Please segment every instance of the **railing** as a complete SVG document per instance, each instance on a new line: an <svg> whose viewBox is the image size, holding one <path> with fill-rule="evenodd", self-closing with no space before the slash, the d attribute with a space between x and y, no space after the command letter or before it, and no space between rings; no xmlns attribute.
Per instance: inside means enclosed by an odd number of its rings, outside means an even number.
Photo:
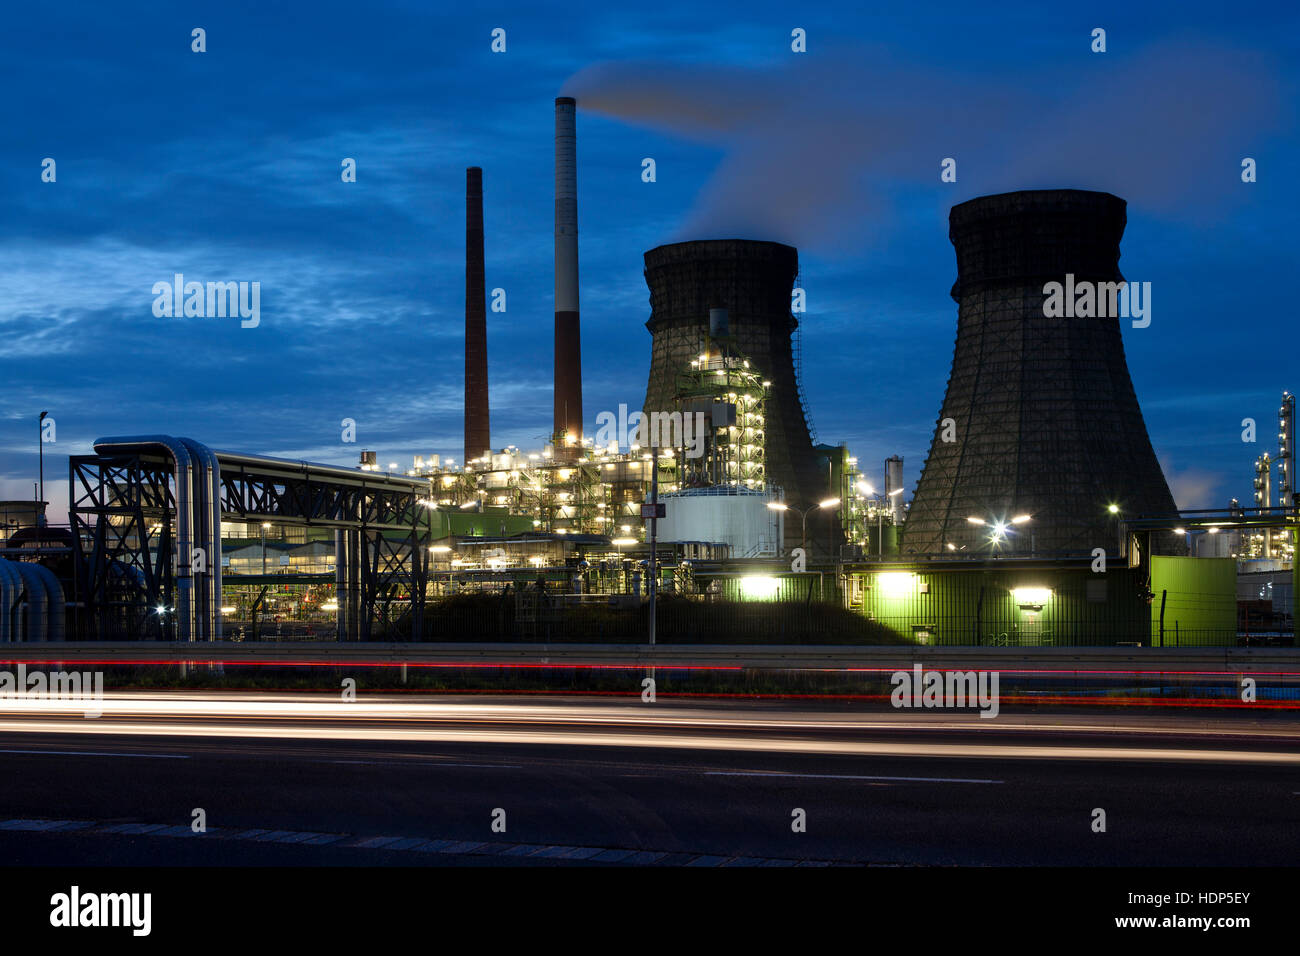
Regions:
<svg viewBox="0 0 1300 956"><path fill-rule="evenodd" d="M1060 673L1166 674L1173 671L1209 674L1264 674L1293 681L1300 677L1300 650L1265 648L1104 648L866 647L814 646L482 643L241 642L56 642L0 645L0 662L47 662L115 664L202 661L257 664L364 663L469 664L583 666L881 670L909 669L918 664L935 669L985 669L1012 672L1050 671Z"/></svg>

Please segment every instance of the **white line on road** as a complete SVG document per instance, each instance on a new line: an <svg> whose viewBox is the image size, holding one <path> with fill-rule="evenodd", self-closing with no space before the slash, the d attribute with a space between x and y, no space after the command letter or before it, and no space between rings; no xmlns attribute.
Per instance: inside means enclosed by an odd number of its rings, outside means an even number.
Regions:
<svg viewBox="0 0 1300 956"><path fill-rule="evenodd" d="M142 753L128 753L93 751L45 750L32 750L0 749L0 754L68 755L124 757L137 757L159 759L189 759L189 755Z"/></svg>
<svg viewBox="0 0 1300 956"><path fill-rule="evenodd" d="M731 772L714 771L703 774L713 776L779 777L882 781L907 782L941 782L987 784L1003 784L1002 780L979 779L888 776L870 776L775 772Z"/></svg>
<svg viewBox="0 0 1300 956"><path fill-rule="evenodd" d="M496 769L521 769L521 765L482 764L472 763L457 763L417 758L401 760L356 760L332 759L318 762L337 764L362 765L409 766L413 763L418 763L424 766L437 767L477 768Z"/></svg>

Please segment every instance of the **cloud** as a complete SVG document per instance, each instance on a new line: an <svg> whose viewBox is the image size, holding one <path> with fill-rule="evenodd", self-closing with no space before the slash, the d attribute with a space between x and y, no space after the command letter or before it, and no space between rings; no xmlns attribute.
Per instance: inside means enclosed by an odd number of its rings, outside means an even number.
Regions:
<svg viewBox="0 0 1300 956"><path fill-rule="evenodd" d="M899 64L882 50L840 50L764 68L720 67L664 62L605 62L586 68L568 80L564 91L578 99L579 107L723 149L723 157L682 225L681 235L776 239L824 254L849 254L874 241L889 224L889 194L902 186L939 186L940 159L957 158L958 184L942 193L942 203L1013 189L1065 186L1108 190L1144 207L1183 214L1228 199L1241 153L1274 125L1279 95L1268 63L1257 55L1190 41L1156 44L1126 59L1109 59L1104 70L1088 62L1052 64L1033 73L944 70Z"/></svg>

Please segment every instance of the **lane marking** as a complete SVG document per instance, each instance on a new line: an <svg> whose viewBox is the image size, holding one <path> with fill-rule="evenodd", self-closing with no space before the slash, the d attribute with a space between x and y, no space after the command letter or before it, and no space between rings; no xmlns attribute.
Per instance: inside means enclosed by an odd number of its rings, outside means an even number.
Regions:
<svg viewBox="0 0 1300 956"><path fill-rule="evenodd" d="M0 754L68 755L127 757L137 757L157 759L190 759L189 755L142 753L130 753L95 751L45 750L34 750L0 749Z"/></svg>
<svg viewBox="0 0 1300 956"><path fill-rule="evenodd" d="M909 782L941 782L987 784L1001 784L1005 781L988 779L952 778L852 775L824 774L783 772L707 771L702 775L715 776L775 777L880 781Z"/></svg>
<svg viewBox="0 0 1300 956"><path fill-rule="evenodd" d="M462 763L446 762L434 759L430 760L425 759L417 757L397 761L332 759L311 761L315 763L323 763L357 765L373 765L409 767L413 763L419 763L426 766L435 767L481 768L490 769L522 769L521 765Z"/></svg>

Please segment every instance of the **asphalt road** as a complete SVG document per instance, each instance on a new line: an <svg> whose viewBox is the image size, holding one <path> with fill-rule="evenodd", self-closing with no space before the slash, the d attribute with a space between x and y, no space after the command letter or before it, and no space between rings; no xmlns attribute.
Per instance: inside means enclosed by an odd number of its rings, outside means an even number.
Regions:
<svg viewBox="0 0 1300 956"><path fill-rule="evenodd" d="M971 715L871 711L849 704L658 701L613 699L378 696L350 704L309 696L167 694L109 697L102 717L36 711L6 699L0 711L0 864L610 865L1031 864L1072 865L1294 865L1300 849L1300 721L1282 714L1003 714L991 721ZM194 808L204 810L208 832L196 835L190 827ZM806 833L792 830L795 809L805 812ZM1096 808L1105 810L1106 832L1093 832ZM496 810L504 810L505 833L491 828Z"/></svg>

